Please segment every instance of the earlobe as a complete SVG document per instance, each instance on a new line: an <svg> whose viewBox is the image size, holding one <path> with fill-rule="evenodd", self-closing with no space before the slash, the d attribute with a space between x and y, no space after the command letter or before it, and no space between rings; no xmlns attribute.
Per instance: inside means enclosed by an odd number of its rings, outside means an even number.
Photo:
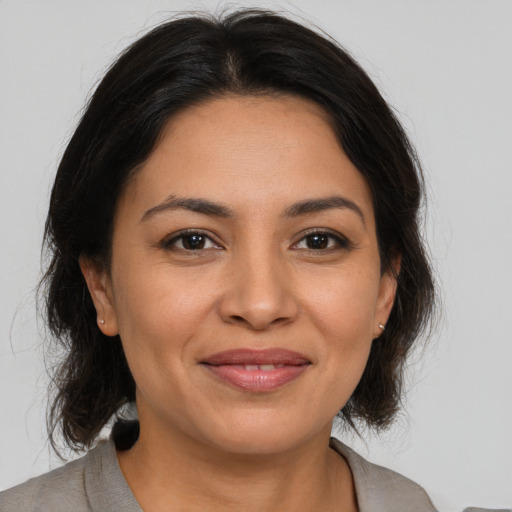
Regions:
<svg viewBox="0 0 512 512"><path fill-rule="evenodd" d="M379 295L377 301L376 315L375 318L374 339L379 337L384 331L390 314L394 304L397 288L397 281L400 270L401 257L396 257L390 268L382 274L380 284Z"/></svg>
<svg viewBox="0 0 512 512"><path fill-rule="evenodd" d="M118 334L117 320L112 300L112 295L110 283L110 279L105 270L101 269L99 265L91 259L81 255L79 259L79 264L97 313L97 320L99 329L107 336L114 336Z"/></svg>

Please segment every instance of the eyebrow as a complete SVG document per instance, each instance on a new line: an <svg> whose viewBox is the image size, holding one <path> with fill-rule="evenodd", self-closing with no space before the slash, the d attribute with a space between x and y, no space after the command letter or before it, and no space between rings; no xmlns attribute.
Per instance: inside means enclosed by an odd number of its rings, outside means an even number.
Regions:
<svg viewBox="0 0 512 512"><path fill-rule="evenodd" d="M233 211L228 207L209 200L198 198L182 198L171 195L161 203L147 210L141 218L141 223L158 213L180 209L183 209L206 215L227 218L231 218L235 216Z"/></svg>
<svg viewBox="0 0 512 512"><path fill-rule="evenodd" d="M183 209L205 215L226 218L235 218L235 212L225 205L201 198L194 198L178 197L171 195L161 203L147 210L141 218L141 222L145 221L156 214L179 209ZM331 209L347 209L356 213L361 219L365 223L364 215L360 207L352 201L342 196L331 196L329 197L305 200L294 203L284 211L283 216L287 219L320 212Z"/></svg>
<svg viewBox="0 0 512 512"><path fill-rule="evenodd" d="M285 210L284 216L290 218L319 212L331 209L347 209L357 213L365 225L365 218L361 208L355 203L347 198L340 196L329 196L331 197L322 198L300 201L295 203Z"/></svg>

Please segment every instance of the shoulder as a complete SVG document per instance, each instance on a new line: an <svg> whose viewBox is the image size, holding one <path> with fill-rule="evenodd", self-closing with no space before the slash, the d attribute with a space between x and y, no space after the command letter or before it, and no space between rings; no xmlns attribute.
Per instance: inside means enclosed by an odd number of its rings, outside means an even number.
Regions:
<svg viewBox="0 0 512 512"><path fill-rule="evenodd" d="M0 493L0 511L5 512L74 512L85 512L117 509L133 512L140 512L140 508L136 502L119 468L113 442L102 441L85 456L48 473Z"/></svg>
<svg viewBox="0 0 512 512"><path fill-rule="evenodd" d="M512 508L502 509L493 509L474 507L465 508L463 512L512 512Z"/></svg>
<svg viewBox="0 0 512 512"><path fill-rule="evenodd" d="M430 512L437 512L426 492L421 486L411 480L396 472L378 465L369 462L339 441L332 437L331 446L347 460L353 475L360 512L397 512L401 511Z"/></svg>
<svg viewBox="0 0 512 512"><path fill-rule="evenodd" d="M55 511L73 510L76 512L89 511L85 487L85 470L90 453L55 470L35 478L31 479L24 483L0 493L0 509L5 512L50 510Z"/></svg>

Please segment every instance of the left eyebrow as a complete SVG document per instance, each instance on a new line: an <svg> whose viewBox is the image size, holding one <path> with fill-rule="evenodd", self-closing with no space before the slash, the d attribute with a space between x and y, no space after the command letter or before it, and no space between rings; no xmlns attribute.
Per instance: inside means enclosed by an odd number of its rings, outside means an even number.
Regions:
<svg viewBox="0 0 512 512"><path fill-rule="evenodd" d="M284 212L284 216L290 218L319 212L331 209L347 209L353 211L359 216L365 225L365 218L361 208L355 203L347 198L340 196L330 196L330 197L306 200L297 202L287 208Z"/></svg>

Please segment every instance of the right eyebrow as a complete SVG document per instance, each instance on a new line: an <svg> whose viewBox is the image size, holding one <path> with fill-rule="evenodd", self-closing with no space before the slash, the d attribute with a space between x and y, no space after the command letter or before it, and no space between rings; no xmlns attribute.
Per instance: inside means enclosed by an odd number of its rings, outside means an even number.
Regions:
<svg viewBox="0 0 512 512"><path fill-rule="evenodd" d="M164 201L149 209L142 215L141 222L145 221L157 214L178 209L182 209L210 216L228 218L232 218L235 216L233 211L227 206L201 198L179 197L172 195L163 200Z"/></svg>

